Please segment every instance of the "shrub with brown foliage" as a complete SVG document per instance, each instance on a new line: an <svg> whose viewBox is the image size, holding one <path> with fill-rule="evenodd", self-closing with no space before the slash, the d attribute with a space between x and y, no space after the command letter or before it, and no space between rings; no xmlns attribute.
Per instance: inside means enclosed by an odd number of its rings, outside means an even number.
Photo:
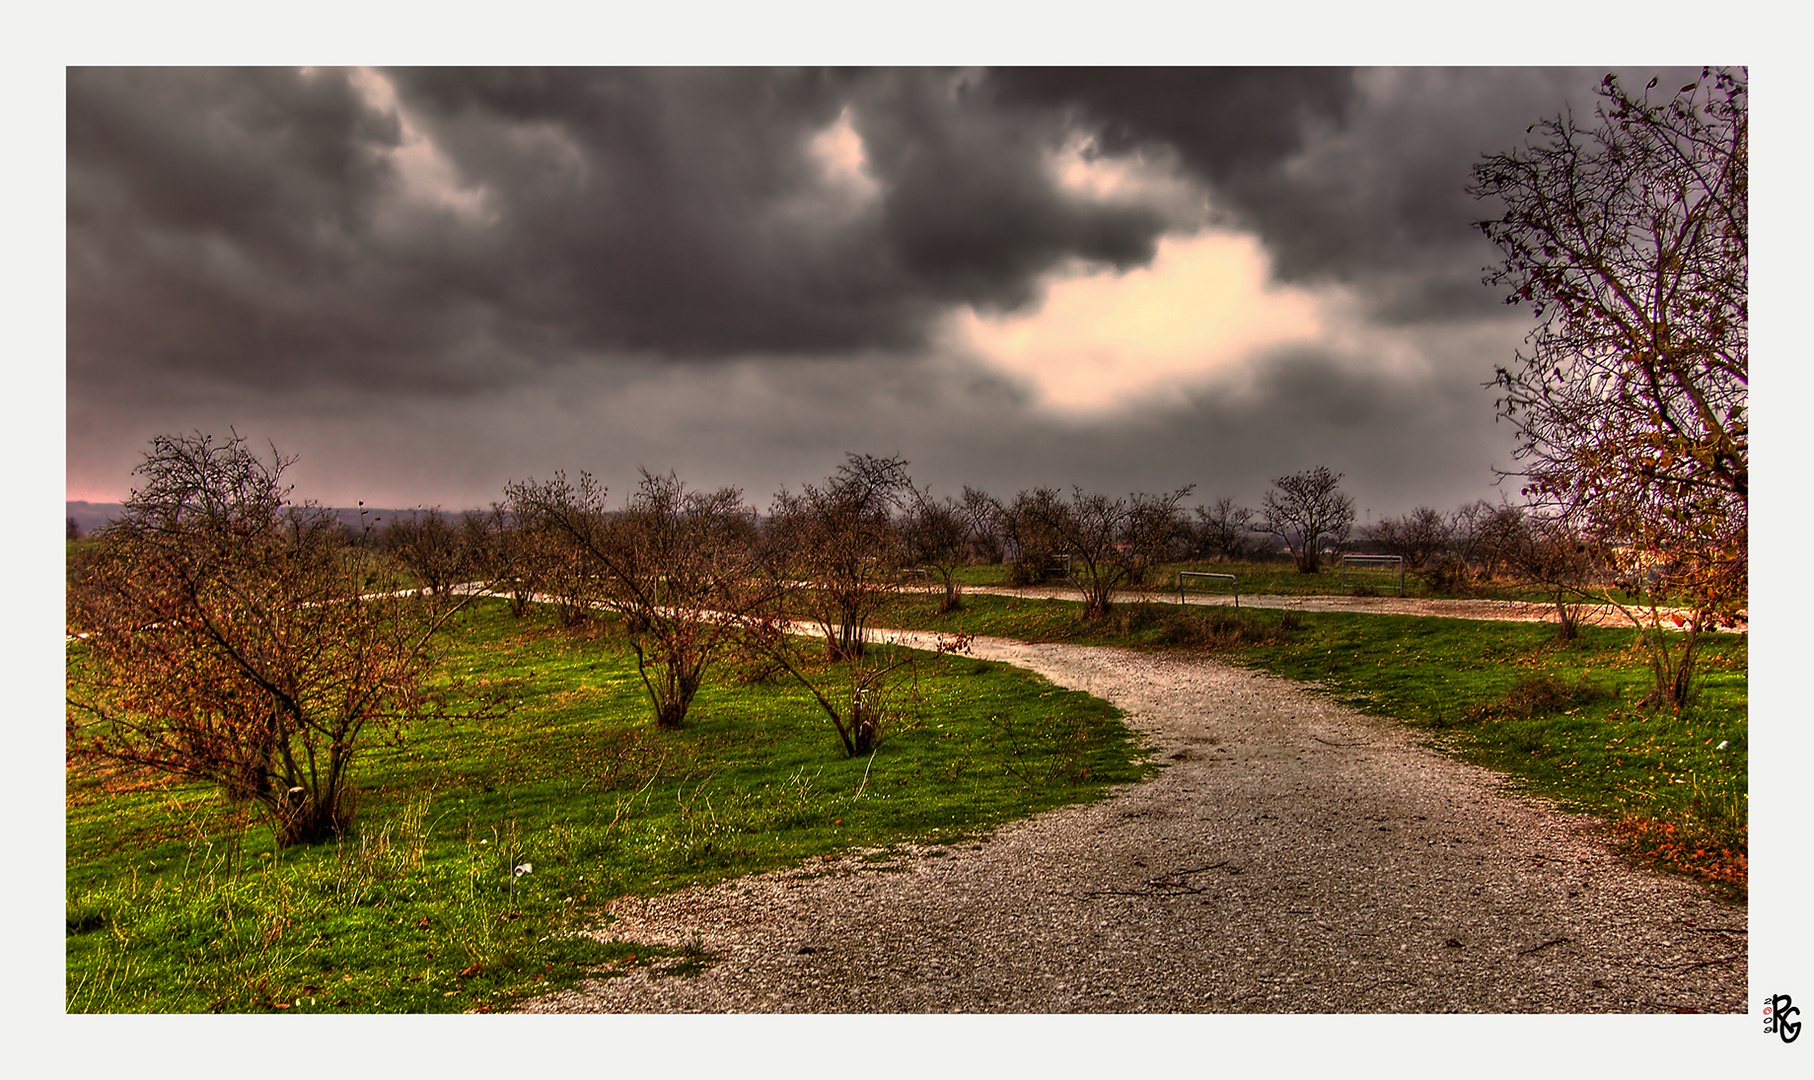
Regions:
<svg viewBox="0 0 1814 1080"><path fill-rule="evenodd" d="M231 799L258 804L271 817L279 844L310 841L341 833L353 817L352 766L374 736L396 733L444 704L424 689L435 659L430 643L459 603L433 593L393 589L367 554L345 546L338 523L317 507L292 504L282 475L293 459L260 460L237 435L223 443L200 434L159 437L137 472L146 482L125 503L123 517L99 532L71 566L68 626L79 637L68 675L68 749L72 757L143 768L219 785Z"/></svg>

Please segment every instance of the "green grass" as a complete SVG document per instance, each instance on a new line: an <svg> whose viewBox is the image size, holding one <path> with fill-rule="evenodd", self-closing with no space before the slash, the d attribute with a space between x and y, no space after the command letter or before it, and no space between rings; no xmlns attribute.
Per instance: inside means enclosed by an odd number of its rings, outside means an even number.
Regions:
<svg viewBox="0 0 1814 1080"><path fill-rule="evenodd" d="M971 595L962 610L939 617L928 598L909 597L883 617L892 624L1041 641L1214 651L1223 660L1314 683L1349 705L1426 729L1434 741L1458 756L1505 772L1533 792L1610 821L1640 859L1692 874L1731 896L1743 893L1747 840L1747 636L1706 634L1700 644L1698 699L1680 713L1639 707L1651 680L1636 631L1585 626L1576 642L1561 644L1552 625L1401 616L1121 604L1103 620L1084 620L1080 602Z"/></svg>
<svg viewBox="0 0 1814 1080"><path fill-rule="evenodd" d="M613 896L657 893L839 852L906 842L955 843L1044 808L1102 797L1110 785L1137 780L1149 766L1111 706L1006 666L957 657L923 659L901 715L872 759L846 760L828 721L795 686L720 678L701 693L682 731L655 730L628 648L613 622L563 632L544 619L511 620L502 602L473 607L457 631L446 669L471 679L504 680L517 687L517 708L505 719L419 727L401 746L375 747L358 763L358 831L336 843L277 850L265 825L243 819L210 788L72 768L67 780L67 1007L71 1012L234 1011L434 1012L499 1009L518 996L637 966L684 978L710 957L582 936Z"/></svg>
<svg viewBox="0 0 1814 1080"><path fill-rule="evenodd" d="M1116 604L1105 619L1083 619L1081 602L1067 599L1028 599L990 594L965 594L960 610L938 615L939 596L911 593L902 595L874 618L879 625L1068 644L1163 647L1202 643L1201 628L1242 627L1263 637L1302 618L1295 612L1195 606L1182 613L1175 604L1125 602Z"/></svg>
<svg viewBox="0 0 1814 1080"><path fill-rule="evenodd" d="M1318 574L1301 574L1290 562L1234 563L1206 562L1183 562L1167 564L1153 569L1148 577L1151 588L1161 593L1170 590L1175 597L1176 573L1181 570L1236 574L1242 594L1309 595L1328 595L1344 591L1338 574L1327 565ZM957 577L964 585L1013 588L1007 563L961 567ZM1226 582L1204 583L1192 582L1192 590L1222 592L1227 586ZM1048 584L1063 587L1063 581L1055 581Z"/></svg>
<svg viewBox="0 0 1814 1080"><path fill-rule="evenodd" d="M1351 568L1345 573L1331 562L1312 575L1299 572L1290 561L1246 562L1185 561L1157 566L1148 575L1148 590L1157 598L1176 597L1179 570L1236 575L1240 595L1328 596L1333 595L1398 596L1398 573L1374 568ZM1476 590L1467 593L1434 589L1413 571L1404 577L1404 594L1407 598L1515 600L1548 603L1552 598L1543 588L1510 581L1481 582ZM1006 564L965 566L958 571L958 581L967 586L1013 588ZM1189 583L1190 594L1230 594L1234 590L1227 581L1197 579ZM1063 588L1063 581L1049 583Z"/></svg>

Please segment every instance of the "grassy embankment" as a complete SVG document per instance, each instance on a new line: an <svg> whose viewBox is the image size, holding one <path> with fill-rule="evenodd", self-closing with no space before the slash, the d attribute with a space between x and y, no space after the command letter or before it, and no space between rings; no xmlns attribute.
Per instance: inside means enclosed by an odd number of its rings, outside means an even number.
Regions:
<svg viewBox="0 0 1814 1080"><path fill-rule="evenodd" d="M517 707L506 719L418 728L401 747L375 747L360 761L358 833L334 844L274 850L268 826L239 819L211 788L72 767L67 778L67 1008L71 1011L428 1012L499 1009L516 997L637 965L682 977L708 959L697 952L593 940L575 932L599 921L605 901L794 864L808 857L911 840L946 845L1051 806L1101 797L1109 786L1143 775L1137 749L1112 707L1005 666L952 656L920 662L913 696L873 759L845 759L829 723L797 686L721 678L702 691L684 730L657 731L623 636L611 619L571 633L539 617L512 621L501 602L474 607L455 635L446 670L517 686Z"/></svg>
<svg viewBox="0 0 1814 1080"><path fill-rule="evenodd" d="M1642 707L1651 677L1635 630L1585 627L1576 642L1560 643L1553 625L1452 619L1144 604L1120 604L1105 620L1085 621L1078 602L967 595L964 610L939 617L933 597L910 596L878 622L1040 641L1211 651L1223 660L1318 684L1350 705L1426 729L1434 741L1461 757L1503 771L1533 792L1608 820L1619 845L1639 861L1699 877L1727 896L1744 895L1747 849L1747 637L1734 634L1705 635L1700 646L1701 689L1697 700L1679 714Z"/></svg>

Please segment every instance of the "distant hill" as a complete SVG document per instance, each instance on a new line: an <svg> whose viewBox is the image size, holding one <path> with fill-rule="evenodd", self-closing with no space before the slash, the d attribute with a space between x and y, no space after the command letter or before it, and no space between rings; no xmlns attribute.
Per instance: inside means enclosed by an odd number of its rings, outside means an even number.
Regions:
<svg viewBox="0 0 1814 1080"><path fill-rule="evenodd" d="M118 503L93 503L77 500L66 501L66 516L76 521L81 533L85 535L122 515L123 507ZM359 528L362 509L366 520L373 528L381 528L396 517L408 517L425 511L421 509L408 509L356 508L329 508L338 520L354 528ZM451 519L457 519L466 513L476 513L477 511L444 511L443 515Z"/></svg>
<svg viewBox="0 0 1814 1080"><path fill-rule="evenodd" d="M83 536L122 514L123 508L119 503L94 503L78 501L66 501L66 513L68 518L75 520Z"/></svg>

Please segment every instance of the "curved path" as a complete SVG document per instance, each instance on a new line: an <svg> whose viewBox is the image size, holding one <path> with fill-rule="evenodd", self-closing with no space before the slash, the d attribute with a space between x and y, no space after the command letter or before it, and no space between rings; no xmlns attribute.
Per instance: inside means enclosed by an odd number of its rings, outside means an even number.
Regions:
<svg viewBox="0 0 1814 1080"><path fill-rule="evenodd" d="M691 979L642 968L525 1003L526 1011L1071 1012L1648 1012L1745 1010L1747 908L1716 901L1695 883L1634 870L1606 851L1592 821L1504 791L1503 778L1428 750L1405 726L1356 713L1297 684L1200 658L977 638L972 650L1104 698L1124 709L1165 766L1154 780L1119 788L1111 799L1042 813L956 847L850 855L653 898L622 898L600 936L681 946L696 942L719 959Z"/></svg>

